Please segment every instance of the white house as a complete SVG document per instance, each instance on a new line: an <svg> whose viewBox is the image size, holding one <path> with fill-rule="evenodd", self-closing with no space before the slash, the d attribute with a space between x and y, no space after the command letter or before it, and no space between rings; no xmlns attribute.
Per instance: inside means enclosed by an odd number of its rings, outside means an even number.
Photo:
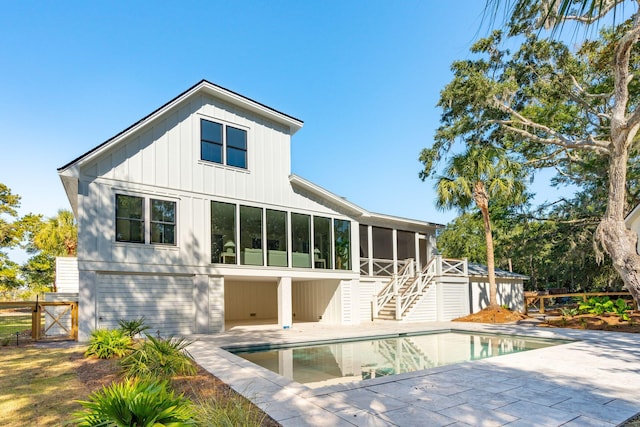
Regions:
<svg viewBox="0 0 640 427"><path fill-rule="evenodd" d="M144 316L149 326L163 334L214 333L238 323L276 322L285 329L297 321L355 324L385 316L401 320L445 320L469 313L469 285L466 262L435 257L435 234L438 224L370 212L290 172L290 139L303 125L302 121L248 98L203 80L133 125L58 170L79 227L78 247L80 340L86 340L93 328L116 327L119 320Z"/></svg>
<svg viewBox="0 0 640 427"><path fill-rule="evenodd" d="M631 230L636 232L640 237L640 203L634 207L634 209L626 216L625 221L626 226ZM636 245L637 252L640 254L640 238Z"/></svg>

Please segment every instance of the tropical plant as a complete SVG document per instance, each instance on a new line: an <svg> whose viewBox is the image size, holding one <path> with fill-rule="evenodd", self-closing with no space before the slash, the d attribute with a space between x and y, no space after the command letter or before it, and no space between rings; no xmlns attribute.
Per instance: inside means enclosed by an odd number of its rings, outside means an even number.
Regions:
<svg viewBox="0 0 640 427"><path fill-rule="evenodd" d="M47 219L33 237L33 243L36 248L48 254L55 256L75 256L77 247L77 225L73 213L68 210L59 210L56 216Z"/></svg>
<svg viewBox="0 0 640 427"><path fill-rule="evenodd" d="M608 296L603 296L601 297L591 297L584 302L580 304L578 308L582 313L586 313L596 315L601 315L605 313L613 311L613 303Z"/></svg>
<svg viewBox="0 0 640 427"><path fill-rule="evenodd" d="M525 190L521 165L507 156L504 150L487 143L469 143L464 153L452 156L447 164L443 175L437 178L436 190L437 194L436 205L444 209L457 208L464 212L474 204L481 211L486 248L486 258L490 288L490 297L489 306L497 307L497 288L495 278L494 246L492 234L489 207L490 199L510 199L514 205L524 201ZM430 149L424 149L420 158L425 167L420 175L423 180L434 175L435 165L441 158L439 154Z"/></svg>
<svg viewBox="0 0 640 427"><path fill-rule="evenodd" d="M119 426L151 427L160 426L183 426L196 425L194 418L195 413L191 401L181 395L177 395L169 389L166 381L143 380L138 378L131 378L119 383L113 383L90 395L88 401L78 401L86 409L73 415L77 417L76 421L80 427Z"/></svg>
<svg viewBox="0 0 640 427"><path fill-rule="evenodd" d="M141 334L150 329L150 327L145 324L145 318L143 315L142 317L135 319L128 320L124 319L119 319L119 326L121 330L132 338L133 338L137 335Z"/></svg>
<svg viewBox="0 0 640 427"><path fill-rule="evenodd" d="M115 329L111 330L107 329L96 329L91 332L89 343L89 346L85 353L85 356L94 356L101 359L107 359L117 357L123 357L131 351L132 340L131 337L120 329Z"/></svg>
<svg viewBox="0 0 640 427"><path fill-rule="evenodd" d="M199 425L212 425L220 427L234 427L238 426L249 427L260 427L265 419L266 414L252 406L251 402L239 395L232 395L228 394L223 396L214 396L206 400L199 402L196 408L196 419Z"/></svg>
<svg viewBox="0 0 640 427"><path fill-rule="evenodd" d="M124 357L121 362L127 376L134 376L148 378L169 378L175 375L194 375L197 371L194 361L185 348L192 342L182 337L156 338L147 334L147 337L129 354Z"/></svg>

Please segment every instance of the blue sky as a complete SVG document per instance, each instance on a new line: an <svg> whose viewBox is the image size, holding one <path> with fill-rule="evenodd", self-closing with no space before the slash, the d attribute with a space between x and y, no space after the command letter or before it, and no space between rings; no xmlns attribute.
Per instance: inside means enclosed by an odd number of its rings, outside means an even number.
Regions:
<svg viewBox="0 0 640 427"><path fill-rule="evenodd" d="M55 170L132 124L203 78L303 120L306 126L293 137L291 171L371 211L443 223L455 218L456 211L440 212L434 207L433 183L418 180L420 149L430 145L441 114L436 105L440 91L451 78L450 63L466 57L473 41L487 32L481 28L484 1L455 0L441 1L264 1L1 2L0 7L0 146L2 154L0 180L22 197L21 213L33 212L53 216L59 208L70 208Z"/></svg>

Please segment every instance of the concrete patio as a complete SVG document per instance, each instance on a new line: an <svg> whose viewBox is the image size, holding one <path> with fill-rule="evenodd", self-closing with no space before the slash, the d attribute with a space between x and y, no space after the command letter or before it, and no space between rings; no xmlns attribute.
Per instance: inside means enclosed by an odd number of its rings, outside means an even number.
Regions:
<svg viewBox="0 0 640 427"><path fill-rule="evenodd" d="M421 323L378 322L356 326L333 326L316 323L294 324L293 329L283 330L271 325L235 327L223 334L190 336L196 340L188 349L200 365L255 403L283 426L502 426L616 426L640 412L640 336L635 334L540 328L529 326L439 322ZM279 344L451 329L478 332L501 333L576 340L572 343L481 360L346 384L339 384L313 389L287 379L221 349L225 346L262 343Z"/></svg>

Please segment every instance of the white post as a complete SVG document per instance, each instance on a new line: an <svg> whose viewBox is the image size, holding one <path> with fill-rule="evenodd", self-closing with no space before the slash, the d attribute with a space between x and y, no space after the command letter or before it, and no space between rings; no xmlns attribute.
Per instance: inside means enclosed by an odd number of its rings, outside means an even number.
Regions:
<svg viewBox="0 0 640 427"><path fill-rule="evenodd" d="M442 274L442 257L441 255L437 255L436 258L436 276L441 276Z"/></svg>
<svg viewBox="0 0 640 427"><path fill-rule="evenodd" d="M278 314L278 324L280 328L289 329L292 325L292 300L291 277L281 277L278 282L277 292Z"/></svg>

